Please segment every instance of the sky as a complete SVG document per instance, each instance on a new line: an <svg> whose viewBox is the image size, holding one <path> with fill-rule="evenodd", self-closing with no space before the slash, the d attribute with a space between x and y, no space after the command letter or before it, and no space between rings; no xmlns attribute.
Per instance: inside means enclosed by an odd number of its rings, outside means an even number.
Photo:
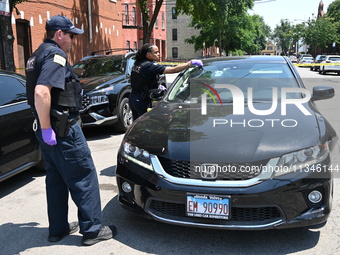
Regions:
<svg viewBox="0 0 340 255"><path fill-rule="evenodd" d="M321 0L264 0L254 4L253 11L249 11L250 14L258 14L264 18L264 22L272 28L272 30L279 24L281 19L287 19L293 23L291 24L297 24L309 19L309 18L313 18L313 13L316 18L318 11L318 7ZM324 6L323 10L326 14L328 6L335 0L323 0Z"/></svg>

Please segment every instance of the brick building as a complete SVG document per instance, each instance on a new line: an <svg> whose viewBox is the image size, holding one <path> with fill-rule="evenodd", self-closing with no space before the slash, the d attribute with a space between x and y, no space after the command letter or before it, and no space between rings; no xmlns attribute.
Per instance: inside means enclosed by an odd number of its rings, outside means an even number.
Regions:
<svg viewBox="0 0 340 255"><path fill-rule="evenodd" d="M167 39L167 59L171 60L175 60L199 58L203 56L215 56L216 48L212 47L208 49L203 50L195 51L193 44L189 44L184 41L194 35L199 36L200 31L190 26L191 21L191 17L183 14L176 15L175 9L176 1L174 0L165 0L166 9Z"/></svg>
<svg viewBox="0 0 340 255"><path fill-rule="evenodd" d="M13 47L15 64L17 71L24 74L25 66L27 60L31 54L42 42L45 35L45 24L47 19L52 16L60 14L68 17L72 20L76 27L80 27L85 31L83 35L77 35L73 47L69 56L69 61L72 64L94 51L116 48L140 48L143 40L142 21L141 14L135 3L135 0L78 0L71 1L67 0L61 0L57 1L49 0L42 1L38 0L29 0L31 1L20 3L17 7L20 13L18 14L14 11L12 14L12 26L15 39ZM157 22L151 37L151 43L155 43L160 49L162 57L166 56L166 46L165 6L162 6ZM148 6L149 6L151 16L154 5L154 0L149 0Z"/></svg>
<svg viewBox="0 0 340 255"><path fill-rule="evenodd" d="M137 49L141 47L143 43L143 32L142 17L141 13L139 9L136 5L136 0L122 0L122 17L123 39L124 47L129 48ZM161 60L164 59L167 53L166 50L166 20L165 3L161 7L150 38L150 42L158 46L160 53ZM155 0L148 0L148 5L150 18L152 17L155 6Z"/></svg>

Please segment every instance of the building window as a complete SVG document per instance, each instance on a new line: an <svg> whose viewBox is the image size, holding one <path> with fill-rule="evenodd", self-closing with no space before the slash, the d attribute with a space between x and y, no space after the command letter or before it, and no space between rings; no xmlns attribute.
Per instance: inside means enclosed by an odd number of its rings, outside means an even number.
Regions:
<svg viewBox="0 0 340 255"><path fill-rule="evenodd" d="M177 29L172 29L172 39L173 41L177 41Z"/></svg>
<svg viewBox="0 0 340 255"><path fill-rule="evenodd" d="M129 9L128 4L125 4L125 24L128 25L129 25Z"/></svg>
<svg viewBox="0 0 340 255"><path fill-rule="evenodd" d="M271 46L267 46L267 50L273 50L273 47Z"/></svg>
<svg viewBox="0 0 340 255"><path fill-rule="evenodd" d="M162 30L166 29L165 28L165 16L163 11L162 13Z"/></svg>
<svg viewBox="0 0 340 255"><path fill-rule="evenodd" d="M137 50L137 42L134 42L134 50Z"/></svg>
<svg viewBox="0 0 340 255"><path fill-rule="evenodd" d="M155 28L158 29L158 15L155 22Z"/></svg>
<svg viewBox="0 0 340 255"><path fill-rule="evenodd" d="M177 19L177 17L175 7L173 7L172 10L172 19Z"/></svg>
<svg viewBox="0 0 340 255"><path fill-rule="evenodd" d="M136 9L134 6L132 9L132 14L133 24L135 27L137 23L136 20Z"/></svg>
<svg viewBox="0 0 340 255"><path fill-rule="evenodd" d="M126 41L126 48L129 49L130 49L130 41ZM126 51L129 52L129 50Z"/></svg>
<svg viewBox="0 0 340 255"><path fill-rule="evenodd" d="M172 58L178 58L178 48L177 47L173 47L172 50Z"/></svg>

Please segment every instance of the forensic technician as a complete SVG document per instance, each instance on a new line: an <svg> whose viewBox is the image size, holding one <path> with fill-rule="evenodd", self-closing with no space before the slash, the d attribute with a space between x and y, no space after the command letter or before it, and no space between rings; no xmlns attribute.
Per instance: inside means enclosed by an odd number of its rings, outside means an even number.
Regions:
<svg viewBox="0 0 340 255"><path fill-rule="evenodd" d="M88 145L81 129L77 122L82 99L81 92L81 86L68 61L67 55L70 51L75 35L85 33L82 29L76 28L70 19L64 16L57 15L50 18L46 23L46 31L47 37L28 60L26 69L28 102L36 119L34 127L36 135L39 141L42 154L45 163L46 175L46 187L49 228L48 242L57 242L66 236L77 231L80 226L80 232L83 236L82 241L83 245L92 245L101 241L111 239L117 234L116 226L102 226L101 207L98 178ZM68 204L69 192L78 209L78 222L68 223Z"/></svg>
<svg viewBox="0 0 340 255"><path fill-rule="evenodd" d="M131 83L132 91L129 97L129 104L133 115L133 119L136 120L140 116L146 112L147 112L147 108L151 106L151 100L149 97L149 90L158 88L158 82L160 74L168 74L177 73L182 71L194 65L201 67L203 67L203 64L201 60L191 60L186 63L182 64L172 67L168 67L157 63L159 60L160 55L158 47L156 45L149 43L145 43L138 51L136 55L136 60L132 69L131 76Z"/></svg>

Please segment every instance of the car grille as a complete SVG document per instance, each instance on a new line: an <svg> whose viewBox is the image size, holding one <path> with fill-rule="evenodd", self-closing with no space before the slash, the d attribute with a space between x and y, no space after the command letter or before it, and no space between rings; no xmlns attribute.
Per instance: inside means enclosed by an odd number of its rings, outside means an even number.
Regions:
<svg viewBox="0 0 340 255"><path fill-rule="evenodd" d="M91 98L87 95L83 95L82 104L82 109L86 109L87 107L91 105Z"/></svg>
<svg viewBox="0 0 340 255"><path fill-rule="evenodd" d="M281 217L278 207L253 207L255 208L231 207L231 217L229 221L248 222L254 222L272 221L280 219ZM154 213L161 216L182 217L188 217L185 213L185 208L186 208L185 204L181 204L169 202L160 201L156 200L152 200L150 204L150 208L152 211ZM216 221L215 219L211 222Z"/></svg>
<svg viewBox="0 0 340 255"><path fill-rule="evenodd" d="M232 181L237 180L248 180L253 178L259 175L262 170L262 166L267 164L268 160L250 163L244 163L240 164L234 163L217 163L220 167L218 171L217 176L213 179L222 180L228 180ZM173 160L161 157L158 158L165 172L172 176L180 178L201 179L203 178L201 172L202 167L204 164L198 162L194 162L177 160Z"/></svg>

